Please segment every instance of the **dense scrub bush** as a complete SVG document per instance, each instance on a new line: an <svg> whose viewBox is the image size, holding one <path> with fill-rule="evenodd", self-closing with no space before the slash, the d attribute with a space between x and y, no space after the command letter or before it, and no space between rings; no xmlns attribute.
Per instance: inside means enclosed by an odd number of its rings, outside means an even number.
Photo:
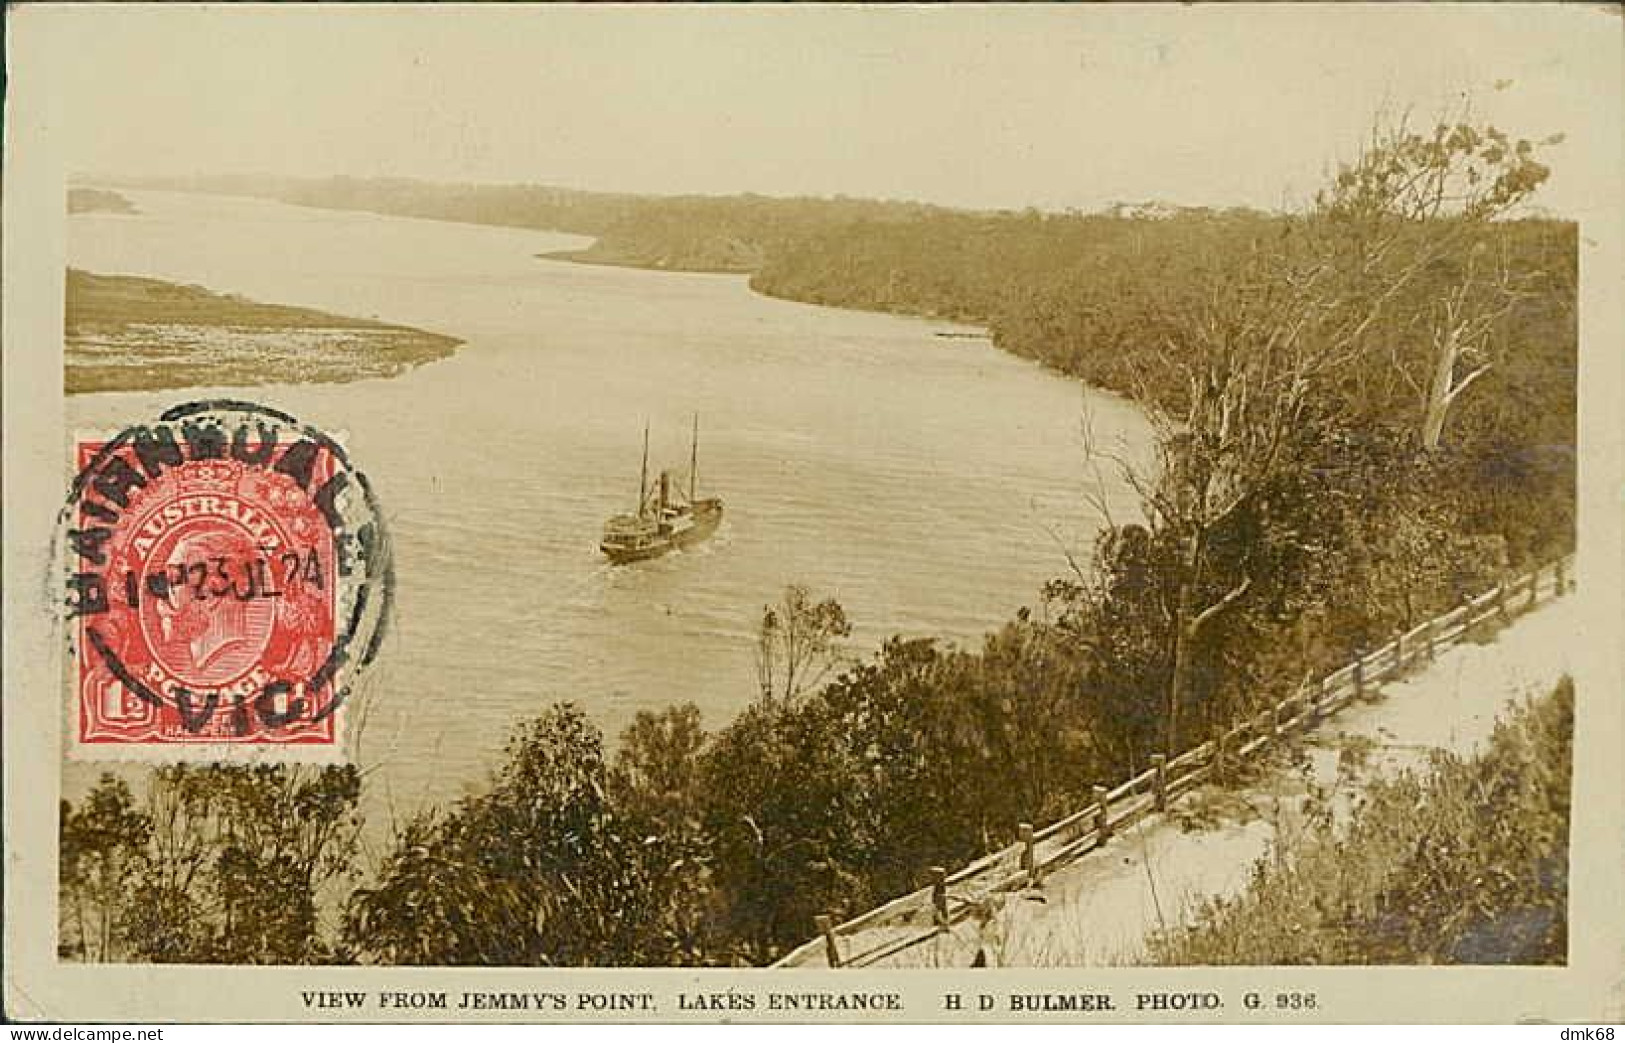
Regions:
<svg viewBox="0 0 1625 1043"><path fill-rule="evenodd" d="M1566 961L1573 685L1566 677L1553 692L1498 724L1485 750L1472 758L1439 751L1427 768L1375 783L1359 800L1347 822L1333 815L1324 795L1310 811L1311 828L1257 863L1248 889L1237 898L1204 904L1192 924L1153 939L1153 959L1167 965L1248 964L1560 964Z"/></svg>

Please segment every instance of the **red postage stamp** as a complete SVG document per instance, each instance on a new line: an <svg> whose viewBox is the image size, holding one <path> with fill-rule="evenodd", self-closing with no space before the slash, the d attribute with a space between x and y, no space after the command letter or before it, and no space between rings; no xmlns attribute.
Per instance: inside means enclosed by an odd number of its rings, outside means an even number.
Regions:
<svg viewBox="0 0 1625 1043"><path fill-rule="evenodd" d="M278 427L255 423L233 430L217 421L208 427L199 422L141 427L111 440L80 441L67 542L76 559L69 580L69 606L75 616L78 741L89 746L235 744L331 745L336 741L343 666L355 658L355 627L339 625L343 613L353 622L367 616L366 557L376 557L376 532L356 530L340 507L350 477L333 443L298 437L284 441Z"/></svg>

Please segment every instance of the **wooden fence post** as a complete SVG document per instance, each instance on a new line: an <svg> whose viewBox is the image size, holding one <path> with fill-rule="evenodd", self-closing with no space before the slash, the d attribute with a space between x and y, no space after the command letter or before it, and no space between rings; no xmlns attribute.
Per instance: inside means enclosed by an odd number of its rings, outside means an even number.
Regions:
<svg viewBox="0 0 1625 1043"><path fill-rule="evenodd" d="M931 879L933 916L934 925L940 928L947 928L949 924L947 894L947 868L940 866L934 866L929 869Z"/></svg>
<svg viewBox="0 0 1625 1043"><path fill-rule="evenodd" d="M1566 572L1564 559L1559 558L1554 565L1555 571L1555 592L1554 596L1562 596L1565 592Z"/></svg>
<svg viewBox="0 0 1625 1043"><path fill-rule="evenodd" d="M1427 659L1430 663L1436 659L1436 643L1437 617L1430 617L1425 624L1424 635Z"/></svg>
<svg viewBox="0 0 1625 1043"><path fill-rule="evenodd" d="M1222 724L1215 738L1213 776L1216 781L1222 781L1227 777L1229 756L1228 746L1229 740L1229 728Z"/></svg>
<svg viewBox="0 0 1625 1043"><path fill-rule="evenodd" d="M1165 754L1153 754L1150 759L1155 773L1153 777L1154 808L1159 811L1167 810L1167 758Z"/></svg>
<svg viewBox="0 0 1625 1043"><path fill-rule="evenodd" d="M1363 650L1359 650L1352 666L1352 677L1354 689L1354 696L1356 700L1363 700L1365 695L1364 686L1364 657Z"/></svg>
<svg viewBox="0 0 1625 1043"><path fill-rule="evenodd" d="M1402 627L1397 633L1394 643L1393 670L1396 676L1402 672L1406 664L1405 655L1405 631Z"/></svg>
<svg viewBox="0 0 1625 1043"><path fill-rule="evenodd" d="M1111 826L1109 814L1109 806L1106 800L1107 790L1104 785L1094 785L1092 789L1092 795L1097 807L1096 838L1097 846L1102 845L1111 838Z"/></svg>
<svg viewBox="0 0 1625 1043"><path fill-rule="evenodd" d="M1538 567L1528 575L1529 590L1527 604L1527 610L1531 610L1535 608L1538 602L1539 569Z"/></svg>
<svg viewBox="0 0 1625 1043"><path fill-rule="evenodd" d="M833 918L828 915L819 915L814 918L818 932L824 937L827 962L831 968L839 968L842 964L839 950L833 928Z"/></svg>
<svg viewBox="0 0 1625 1043"><path fill-rule="evenodd" d="M1310 711L1309 728L1316 728L1324 721L1324 703L1328 695L1328 679L1323 675L1310 694Z"/></svg>
<svg viewBox="0 0 1625 1043"><path fill-rule="evenodd" d="M1038 887L1039 883L1038 873L1036 867L1036 855L1034 833L1034 826L1030 823L1019 823L1018 828L1018 836L1022 846L1021 860L1020 865L1026 876L1028 888Z"/></svg>
<svg viewBox="0 0 1625 1043"><path fill-rule="evenodd" d="M1503 624L1509 621L1509 615L1507 593L1507 585L1504 581L1496 586L1496 605L1498 617Z"/></svg>

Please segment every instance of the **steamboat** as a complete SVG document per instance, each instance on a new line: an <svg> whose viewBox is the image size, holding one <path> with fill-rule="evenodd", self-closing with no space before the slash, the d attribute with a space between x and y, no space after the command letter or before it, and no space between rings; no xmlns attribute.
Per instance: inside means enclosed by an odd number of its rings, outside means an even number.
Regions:
<svg viewBox="0 0 1625 1043"><path fill-rule="evenodd" d="M618 565L656 558L672 551L697 544L713 535L722 521L723 503L719 497L701 498L696 496L698 418L695 414L691 458L686 496L677 488L669 471L662 470L652 486L648 479L648 426L645 427L639 493L636 512L613 515L605 524L599 548L612 564Z"/></svg>

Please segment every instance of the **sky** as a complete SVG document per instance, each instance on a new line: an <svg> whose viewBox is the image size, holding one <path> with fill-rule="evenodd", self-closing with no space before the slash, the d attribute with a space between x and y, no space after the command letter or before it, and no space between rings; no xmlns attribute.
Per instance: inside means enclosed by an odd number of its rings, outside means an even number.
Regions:
<svg viewBox="0 0 1625 1043"><path fill-rule="evenodd" d="M69 169L83 175L234 173L389 175L452 181L532 182L609 191L839 195L910 199L977 208L1095 209L1115 201L1277 207L1308 199L1338 159L1351 155L1377 112L1411 108L1425 122L1470 95L1474 112L1520 137L1569 136L1547 154L1555 174L1536 202L1572 216L1619 183L1586 136L1618 67L1624 20L1603 5L1166 5L989 7L409 7L27 6L11 9L12 76L47 80Z"/></svg>

